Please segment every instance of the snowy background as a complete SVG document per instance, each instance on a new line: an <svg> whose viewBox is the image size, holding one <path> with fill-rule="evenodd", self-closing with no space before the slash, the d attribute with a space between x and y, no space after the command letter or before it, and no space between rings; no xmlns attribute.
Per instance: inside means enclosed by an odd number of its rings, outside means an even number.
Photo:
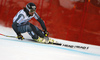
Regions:
<svg viewBox="0 0 100 60"><path fill-rule="evenodd" d="M90 48L88 49L86 49L72 48L60 46L51 45L47 44L42 44L33 42L26 40L21 41L15 38L6 37L4 36L0 36L0 60L100 60L100 46L89 45L87 44L80 43L68 41L61 40L59 39L55 39L57 41L62 43L72 45L87 46ZM7 35L16 36L15 32L10 28L5 27L1 26L0 27L0 33ZM26 38L30 38L31 40L31 37L26 33L22 35ZM54 39L54 38L52 38L50 39Z"/></svg>

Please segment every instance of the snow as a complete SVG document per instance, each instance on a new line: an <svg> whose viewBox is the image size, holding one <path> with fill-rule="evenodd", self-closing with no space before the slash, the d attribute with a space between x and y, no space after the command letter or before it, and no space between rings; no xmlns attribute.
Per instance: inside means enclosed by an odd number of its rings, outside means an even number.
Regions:
<svg viewBox="0 0 100 60"><path fill-rule="evenodd" d="M21 41L15 38L6 37L4 36L0 36L0 60L100 60L100 46L98 46L86 44L76 42L66 41L59 39L51 38L54 39L59 42L66 44L73 45L87 46L90 48L88 49L84 49L74 48L59 46L44 44L37 43L29 41L27 40L26 42L25 40ZM7 35L16 36L15 32L10 28L6 27L0 26L0 33ZM32 38L26 33L22 35L25 37L26 38Z"/></svg>

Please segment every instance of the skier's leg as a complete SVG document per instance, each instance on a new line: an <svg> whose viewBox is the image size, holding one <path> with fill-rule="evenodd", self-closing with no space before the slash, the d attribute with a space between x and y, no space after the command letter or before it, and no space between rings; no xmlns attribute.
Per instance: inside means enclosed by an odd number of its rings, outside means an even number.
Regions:
<svg viewBox="0 0 100 60"><path fill-rule="evenodd" d="M29 35L34 39L38 39L38 37L32 30L30 26L30 24L25 24L27 25L20 26L18 27L18 31L22 33L28 32Z"/></svg>
<svg viewBox="0 0 100 60"><path fill-rule="evenodd" d="M24 26L19 26L18 29L19 32L23 33L28 32L33 30L31 29L30 25L22 25Z"/></svg>
<svg viewBox="0 0 100 60"><path fill-rule="evenodd" d="M39 37L42 37L37 39L38 42L44 42L44 43L48 43L49 42L49 37L47 37L44 35L44 32L41 30L40 29L33 25L32 24L30 24L31 27L33 32L33 31L35 34L38 35ZM42 38L42 39L41 39Z"/></svg>
<svg viewBox="0 0 100 60"><path fill-rule="evenodd" d="M30 23L29 22L26 24L18 27L18 31L22 33L28 32L30 36L34 39L38 39L38 36L42 37L43 39L44 35L41 30L36 27ZM31 25L32 25L32 26L31 27ZM34 30L33 31L33 29L34 29ZM38 35L37 36L37 34L38 34Z"/></svg>
<svg viewBox="0 0 100 60"><path fill-rule="evenodd" d="M45 39L46 40L47 40L48 42L49 38L44 36L44 32L43 32L38 28L35 26L31 24L26 24L28 25L25 25L18 27L18 31L22 33L28 32L29 34L33 39L42 40L40 38L38 39L38 36Z"/></svg>
<svg viewBox="0 0 100 60"><path fill-rule="evenodd" d="M41 31L43 30L41 30L37 27L31 24L30 25L30 26L32 30L34 33L42 38L44 38L45 37L43 32Z"/></svg>
<svg viewBox="0 0 100 60"><path fill-rule="evenodd" d="M38 35L37 35L32 31L27 33L34 39L38 39Z"/></svg>

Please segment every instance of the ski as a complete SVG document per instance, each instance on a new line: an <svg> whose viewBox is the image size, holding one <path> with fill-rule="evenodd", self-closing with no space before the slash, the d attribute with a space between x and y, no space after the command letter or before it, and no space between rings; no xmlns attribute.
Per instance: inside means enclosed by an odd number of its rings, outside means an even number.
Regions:
<svg viewBox="0 0 100 60"><path fill-rule="evenodd" d="M64 44L59 43L55 42L57 43L53 42L55 43L52 42L50 42L46 44L58 45L60 46ZM16 36L12 36L6 35L0 33L1 36L9 37L14 38L18 38ZM30 39L23 38L25 39L23 40L29 40L35 42L40 43L40 42ZM44 42L43 44L45 44Z"/></svg>
<svg viewBox="0 0 100 60"><path fill-rule="evenodd" d="M89 49L89 47L83 46L72 45L60 43L56 41L57 42L52 43L54 42L44 43L41 44L49 44L54 45L61 46L69 48L73 48L84 49ZM12 36L6 35L0 33L1 36L9 37L14 38L18 38L16 36ZM38 43L42 43L31 39L26 39L25 37L24 40L27 40L32 41Z"/></svg>
<svg viewBox="0 0 100 60"><path fill-rule="evenodd" d="M9 37L13 38L17 38L18 37L6 35L0 33L1 36Z"/></svg>

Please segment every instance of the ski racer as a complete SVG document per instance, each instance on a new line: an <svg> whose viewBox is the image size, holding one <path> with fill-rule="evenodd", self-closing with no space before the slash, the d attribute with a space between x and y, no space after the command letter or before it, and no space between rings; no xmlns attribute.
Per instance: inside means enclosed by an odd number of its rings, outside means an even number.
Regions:
<svg viewBox="0 0 100 60"><path fill-rule="evenodd" d="M39 15L36 13L36 5L34 3L28 3L26 6L26 7L18 12L17 15L13 18L13 24L12 24L12 27L13 29L16 33L17 34L17 38L23 40L25 38L21 35L21 33L25 33L25 32L28 32L29 35L31 36L33 40L39 41L38 42L43 42L43 39L45 39L46 42L48 42L49 41L49 38L47 36L48 35L48 31L47 31L46 27L42 19L39 17ZM30 19L34 17L38 21L43 29L43 30L40 30L39 28L29 22ZM42 37L40 38L40 37ZM42 38L42 39L41 39Z"/></svg>

